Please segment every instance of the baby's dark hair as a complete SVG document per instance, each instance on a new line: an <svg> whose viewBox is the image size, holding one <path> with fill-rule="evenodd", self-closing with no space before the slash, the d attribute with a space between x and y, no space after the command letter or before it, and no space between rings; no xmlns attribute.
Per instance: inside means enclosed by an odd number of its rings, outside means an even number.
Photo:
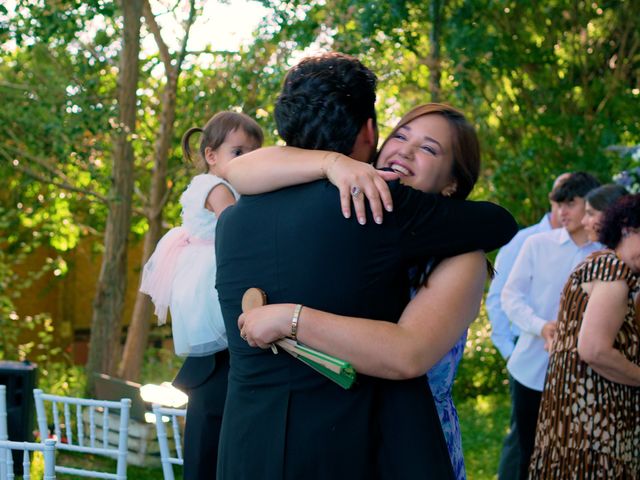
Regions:
<svg viewBox="0 0 640 480"><path fill-rule="evenodd" d="M621 241L624 231L628 229L633 230L640 228L640 194L634 194L621 197L605 211L599 232L599 241L611 249L615 249Z"/></svg>
<svg viewBox="0 0 640 480"><path fill-rule="evenodd" d="M191 137L195 133L202 133L199 150L199 158L197 162L198 167L207 173L208 167L205 158L205 149L208 147L215 150L223 143L228 133L236 130L240 127L250 137L254 139L256 143L256 148L261 147L264 139L262 130L256 121L247 115L242 113L227 111L223 111L215 114L207 123L204 128L196 127L192 127L183 135L181 145L182 143L183 156L188 162L192 162L192 154L189 142Z"/></svg>

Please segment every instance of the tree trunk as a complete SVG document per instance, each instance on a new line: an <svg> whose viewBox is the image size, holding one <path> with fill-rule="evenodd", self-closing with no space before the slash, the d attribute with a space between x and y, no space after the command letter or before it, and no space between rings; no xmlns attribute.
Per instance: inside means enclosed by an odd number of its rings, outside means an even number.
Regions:
<svg viewBox="0 0 640 480"><path fill-rule="evenodd" d="M123 48L120 61L119 84L119 125L114 142L112 184L109 199L109 209L105 234L103 259L94 299L88 362L86 367L88 376L88 391L93 392L93 372L112 374L118 357L121 329L121 318L123 310L126 287L128 234L130 230L133 184L133 166L134 156L131 141L131 136L135 130L136 110L136 95L139 72L138 58L140 47L140 18L142 14L142 0L126 0L121 2L123 13Z"/></svg>
<svg viewBox="0 0 640 480"><path fill-rule="evenodd" d="M168 166L168 159L174 128L176 101L177 80L175 75L170 74L163 93L160 131L156 141L152 177L151 189L149 198L148 219L149 229L145 235L142 262L142 267L146 263L162 235L162 209L166 201L167 189L166 179ZM139 381L144 353L147 346L151 317L153 309L150 297L145 294L138 292L124 348L122 361L118 371L119 377L133 381Z"/></svg>
<svg viewBox="0 0 640 480"><path fill-rule="evenodd" d="M428 63L430 68L429 87L432 102L436 102L440 101L441 86L440 85L441 70L440 53L441 48L440 44L442 15L442 6L443 0L432 0L430 5L431 15L430 50Z"/></svg>
<svg viewBox="0 0 640 480"><path fill-rule="evenodd" d="M173 137L176 112L177 85L186 51L190 30L195 18L196 9L194 0L190 1L189 16L185 24L185 34L182 40L182 45L174 66L168 49L162 37L149 3L144 0L144 15L146 23L154 37L164 64L167 79L163 94L160 126L154 150L154 165L147 213L149 228L145 236L142 263L143 268L162 235L162 211L167 199L167 174L169 153ZM152 309L150 298L146 295L138 292L135 305L124 348L122 361L117 374L122 378L133 381L139 381L145 351L147 347Z"/></svg>

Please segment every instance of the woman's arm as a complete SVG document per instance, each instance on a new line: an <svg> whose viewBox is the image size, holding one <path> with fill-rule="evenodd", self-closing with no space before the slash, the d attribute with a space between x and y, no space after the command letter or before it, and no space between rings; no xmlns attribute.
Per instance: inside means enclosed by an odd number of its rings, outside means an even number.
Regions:
<svg viewBox="0 0 640 480"><path fill-rule="evenodd" d="M424 374L450 350L478 313L486 276L486 261L482 252L473 252L443 260L430 276L428 287L423 287L405 309L398 323L340 316L304 307L299 318L297 336L299 341L311 347L348 361L361 373L389 379L413 378ZM250 345L265 348L272 342L290 334L291 320L294 304L279 304L262 307L241 315L238 324Z"/></svg>
<svg viewBox="0 0 640 480"><path fill-rule="evenodd" d="M364 195L369 201L374 218L382 222L383 204L387 211L391 211L393 206L391 195L385 180L394 180L398 178L397 173L378 171L372 166L336 152L300 149L293 147L279 147L275 146L262 148L245 154L235 159L226 166L225 177L240 194L258 194L326 178L340 190L341 208L346 219L350 217L352 199L358 220L364 225L366 219L364 201ZM357 186L364 194L352 198L351 191L352 186Z"/></svg>
<svg viewBox="0 0 640 480"><path fill-rule="evenodd" d="M584 315L578 338L577 350L581 359L592 367L594 371L611 381L633 386L640 386L640 367L627 359L620 351L614 348L615 339L623 323L627 308L628 286L623 280L612 282L595 281L593 286Z"/></svg>

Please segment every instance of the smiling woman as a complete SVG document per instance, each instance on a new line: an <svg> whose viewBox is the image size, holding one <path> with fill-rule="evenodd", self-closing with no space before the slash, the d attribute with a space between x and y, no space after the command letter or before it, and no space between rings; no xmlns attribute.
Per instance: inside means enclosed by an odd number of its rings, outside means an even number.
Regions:
<svg viewBox="0 0 640 480"><path fill-rule="evenodd" d="M478 177L480 165L480 149L475 130L460 111L448 105L435 103L428 103L414 108L403 116L382 146L376 163L378 168L388 167L400 175L402 182L418 190L441 193L446 196L465 198L470 192Z"/></svg>

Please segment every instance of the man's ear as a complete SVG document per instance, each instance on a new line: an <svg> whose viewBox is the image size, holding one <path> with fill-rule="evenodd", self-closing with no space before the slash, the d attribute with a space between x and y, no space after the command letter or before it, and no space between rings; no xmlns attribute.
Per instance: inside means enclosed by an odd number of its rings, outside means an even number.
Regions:
<svg viewBox="0 0 640 480"><path fill-rule="evenodd" d="M375 152L377 145L377 140L378 136L377 127L373 119L369 118L362 126L357 136L352 152L350 156L358 161L367 162L371 161Z"/></svg>
<svg viewBox="0 0 640 480"><path fill-rule="evenodd" d="M204 151L205 163L206 161L207 165L211 166L215 165L216 161L216 154L215 150L210 147L206 147Z"/></svg>
<svg viewBox="0 0 640 480"><path fill-rule="evenodd" d="M378 132L377 125L373 118L369 118L366 122L365 127L366 132L367 142L372 145L374 149L377 148L378 138Z"/></svg>

